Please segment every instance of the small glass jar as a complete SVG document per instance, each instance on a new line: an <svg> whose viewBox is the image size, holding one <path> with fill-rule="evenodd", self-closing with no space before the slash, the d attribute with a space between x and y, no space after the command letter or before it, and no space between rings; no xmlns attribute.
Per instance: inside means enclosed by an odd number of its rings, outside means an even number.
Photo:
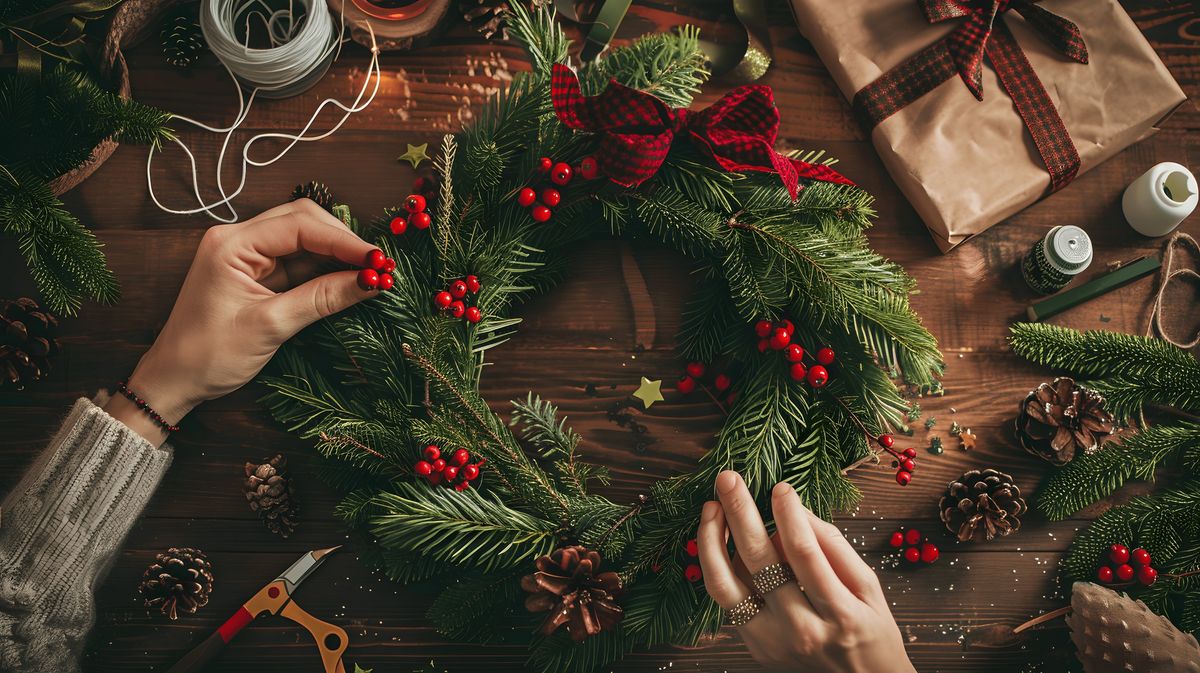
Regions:
<svg viewBox="0 0 1200 673"><path fill-rule="evenodd" d="M1054 227L1041 239L1036 242L1022 260L1022 274L1027 285L1036 292L1043 295L1054 293L1066 286L1076 275L1087 269L1092 260L1093 250L1089 236L1079 227L1070 225Z"/></svg>

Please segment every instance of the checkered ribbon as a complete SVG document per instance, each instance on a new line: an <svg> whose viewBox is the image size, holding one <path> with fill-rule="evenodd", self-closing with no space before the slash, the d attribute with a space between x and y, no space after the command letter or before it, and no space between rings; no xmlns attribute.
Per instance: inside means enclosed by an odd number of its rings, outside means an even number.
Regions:
<svg viewBox="0 0 1200 673"><path fill-rule="evenodd" d="M853 100L855 114L864 126L870 129L957 74L975 98L982 101L982 63L986 55L1032 137L1050 177L1050 192L1056 191L1070 183L1078 172L1080 158L1064 124L1047 92L1003 19L1003 14L1011 9L1021 14L1027 25L1065 56L1080 63L1088 64L1088 54L1079 27L1035 4L1041 0L917 0L931 24L959 18L963 21L949 35L916 54L859 91Z"/></svg>
<svg viewBox="0 0 1200 673"><path fill-rule="evenodd" d="M636 186L654 175L665 160L672 145L678 137L684 136L725 170L731 172L758 171L778 174L794 200L799 190L801 178L850 185L855 184L829 167L795 160L773 151L780 119L771 88L761 85L744 86L731 91L711 106L699 112L671 108L652 95L622 85L614 80L599 96L583 96L575 73L565 65L557 64L553 67L551 97L558 119L567 127L599 134L602 138L594 156L604 174L622 186Z"/></svg>

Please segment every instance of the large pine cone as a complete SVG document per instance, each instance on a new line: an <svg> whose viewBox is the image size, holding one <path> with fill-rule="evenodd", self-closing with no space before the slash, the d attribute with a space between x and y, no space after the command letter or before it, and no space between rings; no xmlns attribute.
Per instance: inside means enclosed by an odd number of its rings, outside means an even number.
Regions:
<svg viewBox="0 0 1200 673"><path fill-rule="evenodd" d="M156 607L171 620L176 620L180 611L191 614L208 603L214 580L212 572L212 566L203 552L197 549L171 547L164 553L157 554L156 561L145 570L139 588L147 607Z"/></svg>
<svg viewBox="0 0 1200 673"><path fill-rule="evenodd" d="M544 635L551 635L564 624L574 642L580 642L607 629L614 628L623 619L623 610L615 600L622 592L621 580L615 572L598 573L602 560L599 554L582 546L567 546L535 560L537 572L522 578L521 587L531 594L525 601L525 608L531 612L552 612L542 624L541 631Z"/></svg>
<svg viewBox="0 0 1200 673"><path fill-rule="evenodd" d="M1023 400L1016 422L1016 436L1021 445L1028 451L1056 465L1063 465L1069 462L1080 452L1087 454L1094 453L1103 441L1114 429L1114 417L1104 409L1105 399L1096 392L1075 384L1074 380L1068 377L1058 377L1051 384L1042 383Z"/></svg>
<svg viewBox="0 0 1200 673"><path fill-rule="evenodd" d="M983 470L971 470L949 485L940 502L941 518L948 531L964 542L972 540L991 540L998 535L1006 536L1020 529L1020 517L1028 508L1011 476L990 468Z"/></svg>
<svg viewBox="0 0 1200 673"><path fill-rule="evenodd" d="M36 381L47 375L51 367L50 359L58 354L60 347L56 339L58 323L54 316L41 308L35 300L28 298L0 301L0 326L4 327L0 338L0 370L3 376L0 386L23 389L27 383Z"/></svg>
<svg viewBox="0 0 1200 673"><path fill-rule="evenodd" d="M327 211L332 213L335 202L334 198L331 192L325 184L314 181L308 182L310 183L297 185L292 191L290 201L294 201L303 198L307 198L313 201Z"/></svg>
<svg viewBox="0 0 1200 673"><path fill-rule="evenodd" d="M295 530L299 506L293 491L292 480L287 470L286 458L280 453L259 464L247 462L244 467L245 477L244 488L245 496L252 510L258 512L263 521L271 531L286 538Z"/></svg>
<svg viewBox="0 0 1200 673"><path fill-rule="evenodd" d="M1104 587L1089 582L1076 582L1072 587L1071 614L1066 618L1077 653L1086 673L1126 673L1131 671L1150 673L1200 673L1200 646L1195 637L1180 631L1167 619L1150 611L1145 604Z"/></svg>

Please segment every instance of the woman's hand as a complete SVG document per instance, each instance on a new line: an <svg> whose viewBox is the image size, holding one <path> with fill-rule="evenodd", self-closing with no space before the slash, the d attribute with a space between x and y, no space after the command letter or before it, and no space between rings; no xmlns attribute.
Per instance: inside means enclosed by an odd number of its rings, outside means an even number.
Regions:
<svg viewBox="0 0 1200 673"><path fill-rule="evenodd" d="M819 519L804 507L794 489L784 482L775 486L771 497L777 534L769 537L757 508L740 475L726 470L715 480L718 500L705 503L698 532L699 553L706 587L713 599L727 612L748 597L757 575L761 582L772 575L772 571L758 575L764 568L781 563L789 565L796 580L783 582L763 595L759 612L738 628L754 659L773 670L851 673L901 673L915 671L906 655L900 633L888 607L878 579L836 527ZM737 551L732 560L726 548L730 531Z"/></svg>
<svg viewBox="0 0 1200 673"><path fill-rule="evenodd" d="M358 288L355 269L317 275L332 261L361 267L373 247L354 234L340 221L306 198L273 208L250 220L235 224L213 226L205 232L167 323L129 378L128 387L143 399L169 423L175 424L201 402L222 396L248 383L265 365L283 342L314 321L338 312L376 293ZM124 397L115 396L104 409L156 444L161 444L166 434Z"/></svg>

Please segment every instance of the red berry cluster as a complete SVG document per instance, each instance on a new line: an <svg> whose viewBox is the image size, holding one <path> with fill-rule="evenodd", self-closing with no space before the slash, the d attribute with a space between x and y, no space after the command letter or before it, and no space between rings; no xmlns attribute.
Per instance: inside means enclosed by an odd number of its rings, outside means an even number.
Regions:
<svg viewBox="0 0 1200 673"><path fill-rule="evenodd" d="M1096 577L1103 584L1126 583L1131 583L1135 577L1137 582L1145 586L1149 586L1155 583L1158 577L1158 571L1151 566L1152 559L1150 553L1143 548L1136 548L1131 552L1127 546L1118 543L1111 546L1107 554L1107 564L1102 564L1097 570Z"/></svg>
<svg viewBox="0 0 1200 673"><path fill-rule="evenodd" d="M477 276L469 275L464 278L452 281L446 289L438 292L434 296L434 304L437 309L443 311L449 316L456 319L465 319L469 324L479 323L483 316L479 308L475 305L467 303L473 301L481 288L481 284Z"/></svg>
<svg viewBox="0 0 1200 673"><path fill-rule="evenodd" d="M892 467L897 468L896 481L902 486L906 486L911 482L912 474L915 470L915 460L917 453L914 448L907 448L900 452L894 451L894 437L889 434L883 434L876 438L877 443L887 452L892 455L894 459Z"/></svg>
<svg viewBox="0 0 1200 673"><path fill-rule="evenodd" d="M824 387L831 377L827 368L835 362L835 353L832 348L824 347L818 350L814 358L797 343L793 343L794 324L789 320L774 322L765 319L757 322L753 329L759 339L758 348L761 353L769 350L782 351L784 358L789 363L789 372L793 380L806 382L814 388ZM815 363L806 366L804 362L806 356L815 359Z"/></svg>
<svg viewBox="0 0 1200 673"><path fill-rule="evenodd" d="M470 463L470 453L462 447L450 453L448 459L443 457L441 449L436 445L430 444L422 451L422 459L415 463L413 469L416 474L425 478L433 485L442 485L460 491L466 490L480 475L480 468L487 460L482 458L474 463Z"/></svg>
<svg viewBox="0 0 1200 673"><path fill-rule="evenodd" d="M703 573L698 561L698 541L694 538L687 541L684 548L687 559L684 571L685 578L689 581L694 583L703 580Z"/></svg>
<svg viewBox="0 0 1200 673"><path fill-rule="evenodd" d="M676 386L677 390L684 395L688 395L694 392L701 379L705 376L707 369L706 364L696 361L687 363L684 374L680 378ZM722 373L715 376L712 380L712 384L718 396L727 392L732 384L732 379L727 375ZM727 401L733 403L734 394L730 391Z"/></svg>
<svg viewBox="0 0 1200 673"><path fill-rule="evenodd" d="M395 235L403 235L410 224L417 229L422 230L428 229L431 224L431 219L429 214L425 212L427 203L425 197L419 194L411 194L406 197L404 204L405 211L408 213L408 217L398 216L392 218L389 225L391 233Z"/></svg>
<svg viewBox="0 0 1200 673"><path fill-rule="evenodd" d="M396 263L394 259L387 257L380 249L373 249L366 255L365 268L359 271L357 278L358 285L365 290L390 290L394 284L394 279L391 274L396 269Z"/></svg>
<svg viewBox="0 0 1200 673"><path fill-rule="evenodd" d="M593 157L585 157L575 169L565 162L554 162L550 157L541 157L538 164L538 173L549 177L550 182L559 187L564 187L570 183L577 169L584 179L591 180L599 175L598 164ZM517 200L519 205L530 209L530 213L535 222L542 223L549 221L553 214L551 209L556 207L561 203L562 195L555 187L546 187L539 193L531 186L527 186L518 191Z"/></svg>
<svg viewBox="0 0 1200 673"><path fill-rule="evenodd" d="M903 548L901 555L904 560L911 564L921 563L926 564L932 564L939 558L940 554L938 547L921 534L919 530L910 528L906 530L902 528L891 534L889 544L892 548L899 549Z"/></svg>

